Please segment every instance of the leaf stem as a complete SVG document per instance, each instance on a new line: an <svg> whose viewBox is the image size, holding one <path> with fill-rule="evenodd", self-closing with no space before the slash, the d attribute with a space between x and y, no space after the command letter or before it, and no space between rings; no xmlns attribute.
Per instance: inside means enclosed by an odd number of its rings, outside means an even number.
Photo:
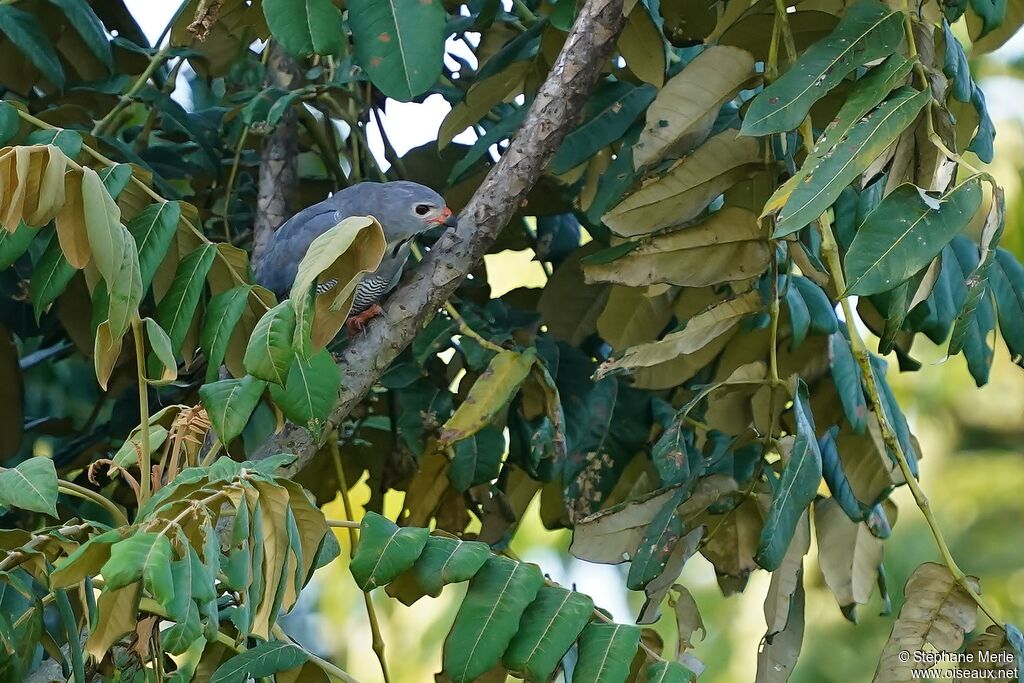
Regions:
<svg viewBox="0 0 1024 683"><path fill-rule="evenodd" d="M372 636L372 648L380 663L384 683L391 683L385 655L385 645L380 630L378 619L369 592L364 591L363 594ZM341 461L338 445L339 434L336 430L328 439L328 444L338 480L340 492L347 521L354 522L354 514L348 492L348 487ZM358 543L357 526L347 526L350 542L351 552L354 556Z"/></svg>
<svg viewBox="0 0 1024 683"><path fill-rule="evenodd" d="M326 519L325 521L329 527L336 528L356 529L360 528L360 524L357 522L349 520L344 520Z"/></svg>
<svg viewBox="0 0 1024 683"><path fill-rule="evenodd" d="M230 243L231 237L230 233L229 208L232 194L243 148L250 129L247 124L243 129L237 143L233 160L226 185L225 196L222 214L222 218L224 225L224 238L226 242Z"/></svg>
<svg viewBox="0 0 1024 683"><path fill-rule="evenodd" d="M330 676L339 679L345 683L357 683L359 682L346 672L335 665L311 652L298 643L282 630L281 625L275 624L272 628L273 635L280 640L288 642L304 651L308 658Z"/></svg>
<svg viewBox="0 0 1024 683"><path fill-rule="evenodd" d="M131 321L132 331L135 345L137 374L139 387L140 422L141 428L140 438L141 451L139 460L140 470L140 483L139 504L140 508L147 502L151 494L151 451L149 421L148 385L145 380L145 354L143 333L141 320L136 314Z"/></svg>
<svg viewBox="0 0 1024 683"><path fill-rule="evenodd" d="M58 491L62 493L95 503L108 511L119 526L128 526L130 523L126 515L109 499L97 492L66 480L58 480Z"/></svg>
<svg viewBox="0 0 1024 683"><path fill-rule="evenodd" d="M91 132L93 136L98 137L108 132L110 125L119 114L132 103L139 90L143 88L155 71L165 60L171 48L169 44L157 50L151 58L146 68L127 91L122 95L116 104L100 121L96 123Z"/></svg>
<svg viewBox="0 0 1024 683"><path fill-rule="evenodd" d="M822 254L830 274L840 295L840 301L847 324L852 350L860 368L868 398L879 424L883 440L887 448L893 454L918 507L923 515L945 564L955 580L985 614L996 624L1004 623L995 616L995 612L967 580L966 575L956 562L933 514L928 498L913 474L898 437L886 418L870 360L870 352L856 325L855 313L849 298L841 295L847 289L836 240L832 231L831 220L826 212L819 220L822 239Z"/></svg>
<svg viewBox="0 0 1024 683"><path fill-rule="evenodd" d="M222 448L224 444L218 439L215 440L209 451L202 460L201 465L203 467L208 467L212 464Z"/></svg>

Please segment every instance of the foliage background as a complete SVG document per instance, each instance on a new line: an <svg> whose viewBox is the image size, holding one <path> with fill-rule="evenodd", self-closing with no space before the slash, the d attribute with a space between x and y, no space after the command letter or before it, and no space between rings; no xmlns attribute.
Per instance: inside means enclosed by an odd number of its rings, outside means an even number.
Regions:
<svg viewBox="0 0 1024 683"><path fill-rule="evenodd" d="M960 355L943 363L944 351L921 339L914 351L926 364L925 372L889 375L927 456L922 482L937 506L939 518L965 571L985 578L985 593L1000 612L1018 623L1024 611L1024 575L1020 548L1024 547L1023 504L1020 494L1024 480L1020 444L1024 429L1024 379L998 343L989 385L976 390ZM844 620L814 567L814 552L807 573L808 636L793 681L841 681L869 679L893 619L877 617L878 600L860 610L861 624L855 627ZM761 605L768 577L756 573L745 593L723 600L709 563L694 556L681 580L693 590L710 631L694 652L709 666L704 681L748 680L763 630ZM350 579L345 562L337 562L321 571L298 613L285 619L286 629L301 637L317 635L320 651L363 680L374 680L377 674L360 594ZM465 586L453 586L438 600L424 600L407 609L377 593L377 603L395 681L426 681L437 668L440 646ZM536 562L555 580L596 596L620 620L631 621L640 605L639 594L624 595L618 568L595 567L574 559L565 565L570 532L546 532L532 508L512 547L524 560ZM991 97L990 108L1000 130L992 173L1007 187L1009 212L1003 246L1024 257L1024 196L1019 165L1024 139L1014 113L999 106L1009 100ZM894 494L903 514L886 549L890 589L898 611L901 588L911 571L921 562L936 559L931 540L905 489ZM83 414L90 406L59 386L92 381L89 366L41 364L32 372L52 374L51 392L32 394L26 407L29 414ZM543 285L543 273L527 252L507 252L487 258L488 277L495 296L514 287ZM419 115L406 118L393 114L384 122L401 153L407 126L429 139L435 136ZM971 65L976 75L1016 78L1017 65L1011 58L996 56ZM355 501L359 506L370 497L367 486L356 486ZM670 618L658 624L666 641L674 637ZM182 73L177 94L187 103L187 73ZM400 500L387 498L384 511L395 517ZM342 517L339 500L326 507L328 517ZM141 0L133 8L143 20L149 12ZM35 450L48 455L47 439L38 440ZM345 550L348 536L338 534Z"/></svg>
<svg viewBox="0 0 1024 683"><path fill-rule="evenodd" d="M927 457L921 476L954 553L967 573L985 578L985 593L1011 621L1024 617L1024 411L1024 374L1012 363L1005 348L998 343L989 383L979 389L969 374L963 356L946 359L945 350L920 337L914 351L926 366L917 373L897 373L894 353L890 355L890 380ZM807 594L806 639L792 679L793 683L833 683L870 680L893 619L882 615L878 594L860 612L857 626L845 620L818 572L813 544L805 576ZM694 593L710 631L693 651L708 667L700 680L709 683L749 680L756 666L757 644L763 636L763 602L769 575L757 571L745 592L723 599L710 564L699 554L690 559L680 580ZM990 171L1007 190L1007 225L1002 245L1024 259L1024 84L1024 35L1023 31L997 52L970 63L987 94L989 109L999 131L994 161L987 165L968 155L974 165ZM316 634L323 651L355 675L371 680L379 671L366 626L361 594L351 582L344 562L320 570L314 596L300 613L285 621L286 629ZM591 564L567 555L572 532L545 530L533 505L512 546L524 560L537 563L556 581L592 595L620 621L632 621L642 604L642 594L623 591L626 568ZM392 676L403 683L426 681L436 669L444 639L466 587L449 585L439 599L423 599L409 608L378 595L375 601L386 641L402 657L392 657ZM939 560L928 530L905 487L893 494L902 514L886 547L886 568L895 611L902 602L902 587L920 562ZM434 137L431 125L439 124L447 108L437 100L419 106L390 102L385 125L398 151ZM519 286L543 286L544 273L528 252L508 251L486 257L489 280L496 295ZM673 620L664 618L657 626L666 642L675 637ZM360 507L370 496L363 484L353 490L353 503ZM393 492L385 511L397 514L402 499ZM340 499L324 508L329 518L342 515ZM336 529L346 557L347 535Z"/></svg>

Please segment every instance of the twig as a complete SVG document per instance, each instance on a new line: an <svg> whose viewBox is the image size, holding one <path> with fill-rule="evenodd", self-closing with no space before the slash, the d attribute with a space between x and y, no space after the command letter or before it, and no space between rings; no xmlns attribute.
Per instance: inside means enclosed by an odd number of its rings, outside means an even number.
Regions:
<svg viewBox="0 0 1024 683"><path fill-rule="evenodd" d="M139 505L140 509L147 502L152 492L151 475L151 452L148 395L148 387L145 374L145 353L141 318L136 315L132 318L131 325L135 345L137 374L139 389L140 423L140 441L141 451L139 460L140 470L140 482Z"/></svg>
<svg viewBox="0 0 1024 683"><path fill-rule="evenodd" d="M309 659L316 664L328 675L339 679L345 683L359 683L352 676L332 663L320 657L306 649L287 634L278 624L274 624L272 631L273 635L280 640L290 643L303 650Z"/></svg>
<svg viewBox="0 0 1024 683"><path fill-rule="evenodd" d="M112 516L115 522L120 526L128 526L130 522L124 513L109 499L97 492L66 480L58 480L58 491L62 493L95 503L109 512Z"/></svg>
<svg viewBox="0 0 1024 683"><path fill-rule="evenodd" d="M91 132L94 136L98 137L106 133L110 125L117 116L134 101L135 96L146 84L155 71L166 58L170 50L170 43L154 53L146 68L125 94L122 95L116 104L100 121L96 123Z"/></svg>
<svg viewBox="0 0 1024 683"><path fill-rule="evenodd" d="M379 661L384 682L391 683L386 662L384 641L381 635L379 624L371 598L370 593L364 591L363 596L371 629L372 647ZM329 440L329 447L338 479L339 487L347 520L354 523L354 513L348 493L348 487L341 460L338 445L338 431L332 431ZM358 543L358 523L354 526L347 526L350 542L351 552L354 556Z"/></svg>
<svg viewBox="0 0 1024 683"><path fill-rule="evenodd" d="M350 520L342 520L326 519L325 521L329 527L335 528L358 529L361 527L360 523Z"/></svg>

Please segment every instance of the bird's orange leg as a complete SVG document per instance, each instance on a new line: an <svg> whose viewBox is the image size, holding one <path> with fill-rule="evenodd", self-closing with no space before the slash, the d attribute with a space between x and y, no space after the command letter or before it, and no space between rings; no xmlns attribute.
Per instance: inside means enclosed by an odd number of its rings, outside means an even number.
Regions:
<svg viewBox="0 0 1024 683"><path fill-rule="evenodd" d="M361 313L347 319L345 323L346 331L351 338L357 333L363 330L371 319L382 314L384 309L378 304L373 304L366 310Z"/></svg>

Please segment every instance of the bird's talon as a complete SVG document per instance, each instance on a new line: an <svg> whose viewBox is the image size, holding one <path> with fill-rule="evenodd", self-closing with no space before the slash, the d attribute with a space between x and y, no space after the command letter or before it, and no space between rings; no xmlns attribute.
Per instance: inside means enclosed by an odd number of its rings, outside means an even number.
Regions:
<svg viewBox="0 0 1024 683"><path fill-rule="evenodd" d="M350 338L355 336L356 333L363 332L365 335L365 329L371 319L383 313L383 310L379 304L373 304L365 311L349 318L345 324L346 330Z"/></svg>

